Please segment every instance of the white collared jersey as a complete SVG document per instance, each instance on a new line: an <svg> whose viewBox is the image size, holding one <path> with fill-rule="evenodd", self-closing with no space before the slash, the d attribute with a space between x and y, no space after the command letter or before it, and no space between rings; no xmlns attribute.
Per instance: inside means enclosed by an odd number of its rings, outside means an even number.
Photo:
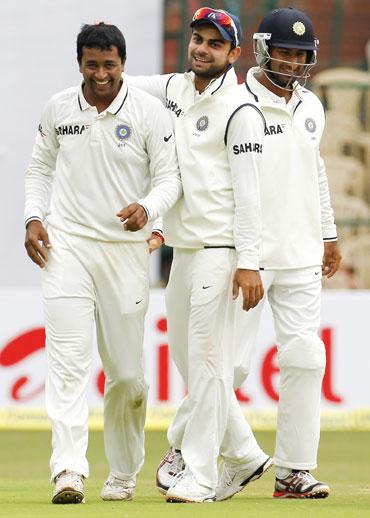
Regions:
<svg viewBox="0 0 370 518"><path fill-rule="evenodd" d="M172 116L176 141L176 146L184 194L162 220L167 244L181 248L191 248L235 246L238 253L238 268L258 269L260 234L259 183L258 174L264 139L264 119L253 100L241 95L237 85L237 80L233 67L222 76L212 81L201 95L195 90L193 72L151 77L128 77L128 82L143 89L162 100Z"/></svg>
<svg viewBox="0 0 370 518"><path fill-rule="evenodd" d="M116 213L130 203L139 201L147 210L150 219L155 219L171 207L181 194L181 188L174 139L167 139L173 133L171 119L159 101L146 93L133 87L128 88L124 81L118 94L107 110L100 113L84 99L82 85L64 90L51 98L43 114L25 181L26 194L25 217L26 223L33 219L46 220L51 225L70 234L107 241L142 241L150 235L151 224L136 232L124 231Z"/></svg>
<svg viewBox="0 0 370 518"><path fill-rule="evenodd" d="M298 87L294 92L289 102L275 95L257 81L254 75L259 69L255 67L248 72L246 84L238 87L247 92L258 104L266 119L266 132L260 174L261 207L262 217L262 237L260 267L267 269L287 269L321 265L323 256L323 241L335 241L337 237L324 163L320 155L319 146L325 123L324 111L319 99L307 89Z"/></svg>

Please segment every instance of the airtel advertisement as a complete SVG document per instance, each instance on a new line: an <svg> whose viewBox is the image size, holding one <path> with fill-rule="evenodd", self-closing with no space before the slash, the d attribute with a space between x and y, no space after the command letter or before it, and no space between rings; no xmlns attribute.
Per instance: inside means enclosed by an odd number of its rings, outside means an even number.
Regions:
<svg viewBox="0 0 370 518"><path fill-rule="evenodd" d="M370 291L325 291L323 295L320 335L325 345L327 357L327 363L322 390L322 409L331 413L360 411L370 416L370 392L368 371L370 364L369 322L370 316ZM0 295L1 324L0 329L0 410L30 409L44 407L45 355L45 333L43 325L42 302L41 292L35 290L1 290ZM144 345L144 366L149 389L148 412L175 408L185 393L184 385L170 357L167 339L167 326L163 290L152 289L147 316ZM244 385L237 391L237 396L246 411L261 412L276 411L278 399L279 374L272 316L268 303L264 308L252 363L251 373ZM96 345L88 395L90 409L102 409L104 377Z"/></svg>

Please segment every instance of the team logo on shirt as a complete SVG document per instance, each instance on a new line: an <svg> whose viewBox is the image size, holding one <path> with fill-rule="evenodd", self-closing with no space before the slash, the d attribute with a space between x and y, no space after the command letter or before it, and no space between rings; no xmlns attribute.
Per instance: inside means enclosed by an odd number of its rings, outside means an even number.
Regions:
<svg viewBox="0 0 370 518"><path fill-rule="evenodd" d="M196 127L198 131L204 131L208 128L209 124L209 118L205 115L201 117L200 117L196 123Z"/></svg>
<svg viewBox="0 0 370 518"><path fill-rule="evenodd" d="M306 130L310 132L310 133L314 133L316 130L317 126L315 121L311 118L307 118L305 122L305 126Z"/></svg>
<svg viewBox="0 0 370 518"><path fill-rule="evenodd" d="M117 138L120 142L121 143L124 141L129 139L131 135L131 129L128 125L124 124L120 124L116 126L115 134Z"/></svg>

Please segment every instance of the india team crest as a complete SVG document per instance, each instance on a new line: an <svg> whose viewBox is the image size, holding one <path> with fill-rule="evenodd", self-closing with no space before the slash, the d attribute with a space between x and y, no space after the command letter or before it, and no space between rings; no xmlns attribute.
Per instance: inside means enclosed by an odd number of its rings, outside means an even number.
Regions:
<svg viewBox="0 0 370 518"><path fill-rule="evenodd" d="M314 120L311 118L307 118L305 122L305 126L306 130L310 132L310 133L314 133L316 130L317 126L315 120Z"/></svg>
<svg viewBox="0 0 370 518"><path fill-rule="evenodd" d="M116 126L115 134L116 136L119 141L122 142L129 139L131 135L131 129L128 125L124 124L120 124Z"/></svg>
<svg viewBox="0 0 370 518"><path fill-rule="evenodd" d="M301 36L305 34L306 30L305 26L302 22L298 21L293 24L293 31L296 35Z"/></svg>
<svg viewBox="0 0 370 518"><path fill-rule="evenodd" d="M196 123L196 127L198 131L204 131L208 128L209 124L209 118L205 115L201 117L200 117Z"/></svg>

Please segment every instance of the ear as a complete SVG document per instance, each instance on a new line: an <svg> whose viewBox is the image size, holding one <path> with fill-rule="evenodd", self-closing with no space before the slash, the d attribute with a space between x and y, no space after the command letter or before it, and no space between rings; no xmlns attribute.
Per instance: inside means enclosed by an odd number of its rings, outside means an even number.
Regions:
<svg viewBox="0 0 370 518"><path fill-rule="evenodd" d="M232 64L236 62L239 58L241 54L241 47L239 46L231 49L229 53L229 63Z"/></svg>
<svg viewBox="0 0 370 518"><path fill-rule="evenodd" d="M77 57L77 60L79 68L79 72L82 73L82 64L78 59Z"/></svg>

